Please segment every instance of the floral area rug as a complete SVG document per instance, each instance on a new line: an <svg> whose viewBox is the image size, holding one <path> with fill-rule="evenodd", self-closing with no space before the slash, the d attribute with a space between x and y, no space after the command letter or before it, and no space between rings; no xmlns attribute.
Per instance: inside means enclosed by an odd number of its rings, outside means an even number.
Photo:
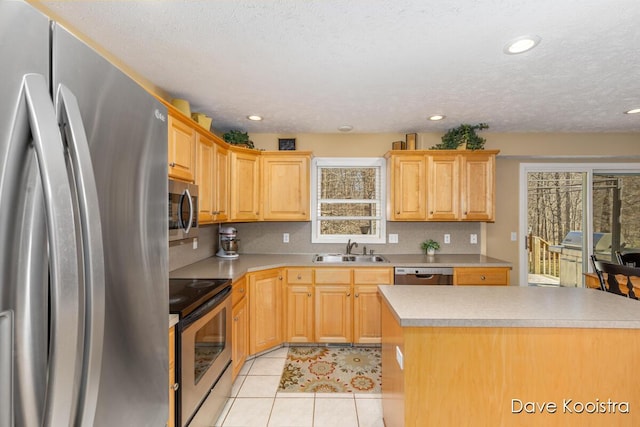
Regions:
<svg viewBox="0 0 640 427"><path fill-rule="evenodd" d="M282 374L278 391L285 392L332 392L381 393L381 349L377 347L290 347Z"/></svg>

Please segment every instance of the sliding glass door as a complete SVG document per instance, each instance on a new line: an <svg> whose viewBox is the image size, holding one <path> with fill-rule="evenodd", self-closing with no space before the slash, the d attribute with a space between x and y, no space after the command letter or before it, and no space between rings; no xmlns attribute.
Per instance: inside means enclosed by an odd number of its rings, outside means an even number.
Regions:
<svg viewBox="0 0 640 427"><path fill-rule="evenodd" d="M598 259L615 261L615 251L640 251L640 213L637 208L640 198L640 165L630 164L549 164L521 164L520 227L521 235L525 236L520 255L520 283L537 286L584 286L584 273L590 271L589 256L594 253Z"/></svg>

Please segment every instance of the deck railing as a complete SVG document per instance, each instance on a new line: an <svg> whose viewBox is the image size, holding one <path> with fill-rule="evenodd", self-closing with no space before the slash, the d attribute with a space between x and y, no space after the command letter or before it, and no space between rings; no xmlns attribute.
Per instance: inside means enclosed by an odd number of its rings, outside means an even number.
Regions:
<svg viewBox="0 0 640 427"><path fill-rule="evenodd" d="M533 274L538 274L559 277L559 253L550 250L550 243L538 236L528 235L528 254L529 272Z"/></svg>

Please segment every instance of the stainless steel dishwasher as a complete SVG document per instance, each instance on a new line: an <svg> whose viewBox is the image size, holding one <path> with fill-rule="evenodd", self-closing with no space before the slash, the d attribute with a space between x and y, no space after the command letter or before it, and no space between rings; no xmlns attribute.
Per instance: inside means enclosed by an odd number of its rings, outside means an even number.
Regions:
<svg viewBox="0 0 640 427"><path fill-rule="evenodd" d="M443 267L395 267L394 272L394 285L453 285L453 268Z"/></svg>

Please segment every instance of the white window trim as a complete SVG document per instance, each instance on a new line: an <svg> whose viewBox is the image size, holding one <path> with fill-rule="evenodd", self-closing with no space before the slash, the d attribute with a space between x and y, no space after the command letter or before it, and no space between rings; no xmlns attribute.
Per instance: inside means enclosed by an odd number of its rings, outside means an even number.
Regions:
<svg viewBox="0 0 640 427"><path fill-rule="evenodd" d="M528 286L528 270L527 253L524 249L524 242L528 233L527 228L527 177L529 172L578 172L587 174L587 192L584 196L586 205L585 211L587 227L585 244L587 249L587 258L592 255L593 240L592 183L594 174L609 173L613 174L628 173L637 174L640 170L640 165L636 163L520 163L519 188L519 229L520 235L519 248L519 280L520 286ZM592 271L591 262L583 262L583 273Z"/></svg>
<svg viewBox="0 0 640 427"><path fill-rule="evenodd" d="M319 157L313 159L312 163L311 184L311 211L312 233L312 243L346 243L348 239L362 243L377 243L382 244L386 243L386 175L387 171L385 158L375 157L353 158ZM379 184L380 192L380 210L381 214L380 225L377 235L352 235L330 236L321 236L319 233L319 227L317 214L318 208L318 168L327 166L340 167L380 167L380 180Z"/></svg>

